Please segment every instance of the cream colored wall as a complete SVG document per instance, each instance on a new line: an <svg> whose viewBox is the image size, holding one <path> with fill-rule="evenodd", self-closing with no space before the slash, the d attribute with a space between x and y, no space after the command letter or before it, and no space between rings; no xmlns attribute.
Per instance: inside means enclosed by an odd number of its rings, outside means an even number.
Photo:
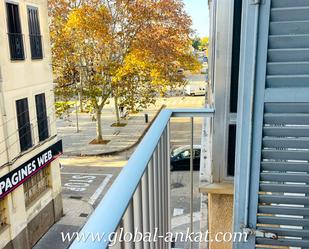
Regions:
<svg viewBox="0 0 309 249"><path fill-rule="evenodd" d="M12 193L8 195L7 201L8 209L8 224L10 228L11 235L11 239L14 239L27 225L27 215L25 205L25 199L23 187L22 186L17 188L12 192Z"/></svg>
<svg viewBox="0 0 309 249"><path fill-rule="evenodd" d="M2 121L7 123L9 128L8 135L9 156L11 160L17 156L20 152L18 138L15 101L28 96L28 103L30 111L30 119L33 126L33 130L35 139L35 143L38 143L38 134L36 124L35 95L41 93L45 93L47 109L51 124L52 135L56 133L54 111L53 101L54 101L52 81L53 82L51 63L51 57L49 32L48 25L47 0L15 0L10 2L19 4L19 12L21 21L22 31L24 38L24 46L26 58L22 61L10 61L9 44L7 34L6 12L5 5L6 1L1 1L0 6L0 30L2 31L0 35L0 67L2 72L4 99L6 115L6 120ZM38 7L43 49L43 60L32 60L31 57L29 37L28 27L27 6Z"/></svg>
<svg viewBox="0 0 309 249"><path fill-rule="evenodd" d="M61 178L59 177L60 175L60 163L59 158L57 159L51 163L50 176L50 182L52 189L52 198L54 198L59 194L60 194L62 190L61 187Z"/></svg>
<svg viewBox="0 0 309 249"><path fill-rule="evenodd" d="M0 153L5 150L5 143L2 142L5 136L5 131L8 130L7 139L9 159L6 158L6 153L0 154L0 166L10 161L10 166L0 167L0 177L19 166L23 163L57 141L56 137L50 139L39 145L36 116L35 99L35 94L45 93L47 113L50 121L50 130L53 137L56 133L53 86L52 84L53 80L51 64L51 59L50 42L48 24L47 0L9 0L7 1L19 4L19 11L22 28L22 32L24 37L25 60L21 61L11 61L7 34L7 30L5 0L0 0L0 88L0 104L2 95L3 104L0 109ZM0 249L10 240L15 238L26 226L28 222L54 198L61 192L61 182L59 164L58 159L51 163L50 170L50 184L51 188L47 191L26 210L25 203L23 186L20 186L7 196L6 201L7 205L9 226L5 230L0 232ZM33 132L35 147L26 152L21 155L19 145L18 127L17 122L15 101L22 98L28 98L30 121L33 125ZM43 55L43 60L32 60L31 56L28 27L27 5L38 7L40 27L42 37Z"/></svg>
<svg viewBox="0 0 309 249"><path fill-rule="evenodd" d="M2 108L0 106L0 165L2 165L6 163L8 159L7 160L7 156L5 142L3 141L5 136L4 135L3 119L3 115L1 111ZM1 169L0 171L0 176L1 174Z"/></svg>

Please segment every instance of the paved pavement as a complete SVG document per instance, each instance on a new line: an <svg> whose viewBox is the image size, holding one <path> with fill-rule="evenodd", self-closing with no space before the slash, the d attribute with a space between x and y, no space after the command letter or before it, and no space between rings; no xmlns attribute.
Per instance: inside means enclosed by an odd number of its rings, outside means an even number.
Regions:
<svg viewBox="0 0 309 249"><path fill-rule="evenodd" d="M200 107L204 106L204 97L171 97L167 98L159 98L155 106L151 106L147 110L135 115L130 115L127 120L122 121L128 124L124 127L110 127L115 121L115 115L111 103L104 108L102 116L103 138L106 140L110 140L110 142L104 145L94 145L89 143L96 137L95 123L92 119L91 115L82 113L78 115L79 131L77 134L76 129L76 116L74 112L68 117L57 119L58 135L63 141L64 151L64 155L69 157L76 156L95 155L103 153L109 153L123 150L130 147L136 143L145 130L150 125L145 122L144 114L149 114L149 122L153 119L162 105L166 105L169 108L177 108Z"/></svg>
<svg viewBox="0 0 309 249"><path fill-rule="evenodd" d="M104 140L109 140L110 142L106 144L89 144L96 136L96 122L92 120L90 114L79 114L78 121L79 119L79 133L76 132L76 121L75 116L70 119L57 119L58 135L63 140L64 152L65 156L76 156L95 155L103 153L110 153L127 148L135 144L148 126L149 125L145 123L143 114L131 115L128 119L124 121L127 125L124 127L110 127L115 121L114 115L112 113L111 109L107 109L103 111L102 118L102 131ZM149 113L149 122L155 117L156 112L154 110Z"/></svg>
<svg viewBox="0 0 309 249"><path fill-rule="evenodd" d="M100 164L94 163L98 166L87 166L89 167L71 165L69 166L64 166L61 171L62 185L63 190L62 194L63 200L64 215L61 220L54 225L41 239L34 247L34 249L67 249L70 243L68 241L64 242L62 240L62 236L65 236L68 232L72 233L80 230L87 220L115 179L121 170L121 167L103 167ZM65 160L63 164L67 163Z"/></svg>
<svg viewBox="0 0 309 249"><path fill-rule="evenodd" d="M172 231L174 234L182 232L180 233L186 234L190 226L190 171L176 171L171 173L171 218L172 216L171 225ZM193 222L194 220L193 228L194 232L200 232L200 195L198 190L199 184L199 172L194 170L193 179ZM175 248L190 248L189 242L176 241ZM194 243L192 248L198 248L198 243Z"/></svg>

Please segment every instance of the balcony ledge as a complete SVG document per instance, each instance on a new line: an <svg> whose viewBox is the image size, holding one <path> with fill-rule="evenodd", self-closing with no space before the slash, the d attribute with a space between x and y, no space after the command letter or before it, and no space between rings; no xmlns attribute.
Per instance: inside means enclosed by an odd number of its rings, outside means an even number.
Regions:
<svg viewBox="0 0 309 249"><path fill-rule="evenodd" d="M204 184L199 187L200 194L201 193L216 194L229 195L233 195L234 193L234 184L232 183L212 183L210 184Z"/></svg>

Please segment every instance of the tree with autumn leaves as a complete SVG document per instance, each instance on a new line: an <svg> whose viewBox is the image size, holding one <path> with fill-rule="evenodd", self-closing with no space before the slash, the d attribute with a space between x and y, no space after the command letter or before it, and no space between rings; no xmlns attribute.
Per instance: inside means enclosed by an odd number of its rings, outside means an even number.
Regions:
<svg viewBox="0 0 309 249"><path fill-rule="evenodd" d="M183 3L179 0L49 0L51 39L52 43L53 67L57 80L57 86L56 93L62 96L70 97L79 93L85 101L95 110L97 126L97 142L103 141L101 123L101 114L104 106L110 97L114 98L117 122L120 122L118 110L118 105L124 106L131 111L135 111L146 108L150 104L154 103L158 94L163 94L168 90L185 84L184 75L179 73L179 68L193 71L198 70L200 66L191 51L191 20L184 10Z"/></svg>

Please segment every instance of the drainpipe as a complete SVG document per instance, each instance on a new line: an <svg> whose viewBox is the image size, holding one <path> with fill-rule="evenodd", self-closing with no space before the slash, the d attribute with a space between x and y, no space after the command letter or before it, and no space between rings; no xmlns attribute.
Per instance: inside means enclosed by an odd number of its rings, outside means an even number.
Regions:
<svg viewBox="0 0 309 249"><path fill-rule="evenodd" d="M6 123L7 122L7 118L5 105L3 87L3 81L1 67L0 65L0 111L2 118L3 123L2 127L5 140L4 138L4 140L6 151L6 162L10 162L9 153L8 149L9 149L7 138L8 138L8 127Z"/></svg>

